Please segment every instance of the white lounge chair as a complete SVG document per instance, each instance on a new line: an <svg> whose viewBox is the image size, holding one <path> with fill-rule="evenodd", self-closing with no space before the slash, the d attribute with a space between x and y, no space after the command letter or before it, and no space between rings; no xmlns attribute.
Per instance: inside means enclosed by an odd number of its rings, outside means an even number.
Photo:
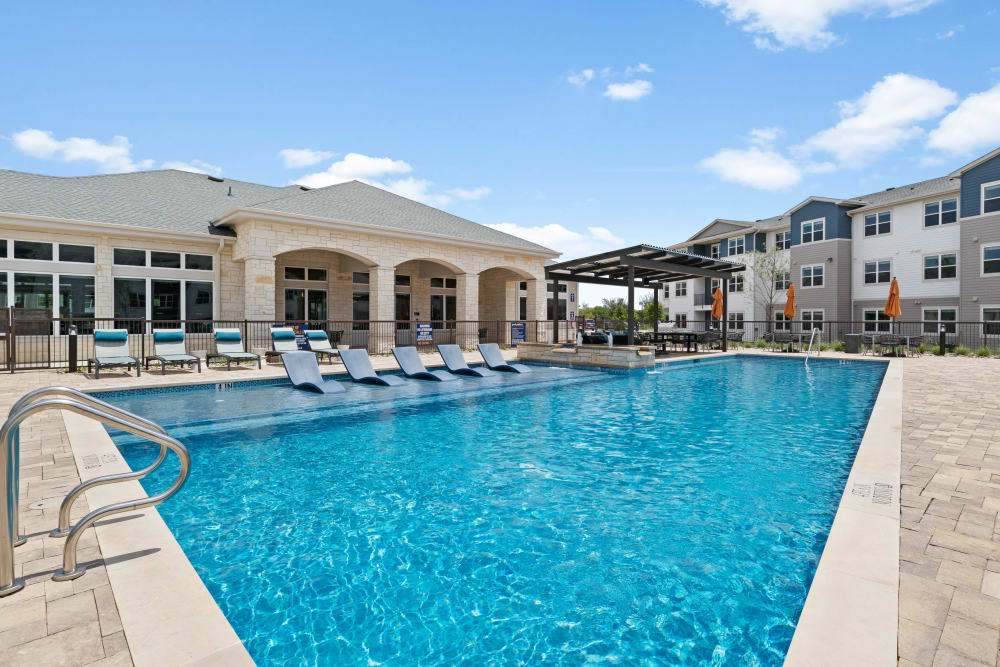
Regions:
<svg viewBox="0 0 1000 667"><path fill-rule="evenodd" d="M94 357L88 360L88 373L93 370L99 379L101 368L126 368L126 372L134 365L137 377L141 376L140 362L130 354L128 338L128 333L126 329L119 329L101 330L94 330L93 338L94 342Z"/></svg>
<svg viewBox="0 0 1000 667"><path fill-rule="evenodd" d="M218 358L226 360L227 364L227 370L231 368L232 362L252 361L256 360L259 370L261 366L261 355L244 351L241 331L237 328L214 329L216 348L216 353L206 355L206 365L210 364L211 360Z"/></svg>
<svg viewBox="0 0 1000 667"><path fill-rule="evenodd" d="M185 366L190 365L196 365L198 372L201 373L201 361L197 356L187 353L184 338L184 333L182 329L161 329L153 331L154 341L154 354L148 355L145 360L147 370L151 361L159 361L161 365L161 374L165 376L165 369L168 364Z"/></svg>

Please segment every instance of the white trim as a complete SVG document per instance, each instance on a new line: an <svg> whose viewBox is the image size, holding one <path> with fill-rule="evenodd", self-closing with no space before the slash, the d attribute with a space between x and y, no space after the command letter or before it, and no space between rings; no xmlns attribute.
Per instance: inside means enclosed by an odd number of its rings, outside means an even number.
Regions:
<svg viewBox="0 0 1000 667"><path fill-rule="evenodd" d="M998 334L987 334L985 330L985 326L986 322L985 317L985 309L1000 310L1000 304L994 305L987 304L980 306L980 321L983 325L983 329L980 333L981 336L993 336ZM999 328L1000 326L1000 319L996 323Z"/></svg>
<svg viewBox="0 0 1000 667"><path fill-rule="evenodd" d="M984 242L980 242L980 260L979 264L980 268L980 278L996 278L1000 277L1000 272L987 274L985 271L985 249L988 247L995 247L1000 248L1000 241L988 241ZM993 262L997 260L989 260Z"/></svg>
<svg viewBox="0 0 1000 667"><path fill-rule="evenodd" d="M886 284L891 284L894 263L892 258L880 258L876 259L861 260L861 286L864 287L874 286ZM889 280L884 282L877 280L879 271L878 266L878 262L889 262ZM866 265L870 263L876 263L876 282L872 283L867 283L864 278L867 274Z"/></svg>
<svg viewBox="0 0 1000 667"><path fill-rule="evenodd" d="M865 333L872 333L889 332L892 322L892 318L884 314L884 308L873 307L869 308L862 308L862 331ZM870 312L876 313L876 319L869 321L865 319L865 315ZM867 326L870 323L876 326L874 329L868 331ZM886 326L884 330L879 328L879 325L884 322ZM884 316L885 319L880 319L879 316Z"/></svg>
<svg viewBox="0 0 1000 667"><path fill-rule="evenodd" d="M892 236L894 228L894 218L892 208L887 209L883 208L865 214L862 219L861 239L869 239L883 237ZM881 224L878 217L887 212L889 216L889 231L884 233L878 231ZM867 222L866 218L872 215L875 219L875 234L869 235L866 232Z"/></svg>
<svg viewBox="0 0 1000 667"><path fill-rule="evenodd" d="M986 212L986 205L985 190L989 187L1000 186L1000 180L995 181L980 183L980 215L985 216L1000 213L1000 210ZM998 199L998 197L991 197L990 200Z"/></svg>
<svg viewBox="0 0 1000 667"><path fill-rule="evenodd" d="M983 156L961 167L948 175L951 177L959 177L968 171L996 157L1000 156L1000 148L997 148Z"/></svg>
<svg viewBox="0 0 1000 667"><path fill-rule="evenodd" d="M828 219L825 217L822 217L800 222L800 239L798 244L799 246L806 245L810 245L814 243L819 243L828 240L826 233L827 229L826 223ZM813 225L813 229L811 233L813 240L806 242L802 242L802 227L807 224ZM815 237L815 223L822 221L823 225L822 229L823 233L823 238L816 240Z"/></svg>
<svg viewBox="0 0 1000 667"><path fill-rule="evenodd" d="M215 223L215 227L226 227L242 218L253 220L272 221L305 226L313 226L336 231L362 231L375 235L397 238L423 240L466 247L474 247L511 252L528 255L555 258L559 257L561 253L551 250L534 249L489 242L460 239L441 234L400 230L364 223L256 209L235 208L220 217Z"/></svg>
<svg viewBox="0 0 1000 667"><path fill-rule="evenodd" d="M826 286L826 277L825 264L823 263L816 264L800 265L800 289L820 289ZM808 286L804 285L804 277L803 272L805 268L814 268L818 266L823 268L822 274L823 283L819 285L810 285ZM811 275L811 280L815 281L815 275Z"/></svg>
<svg viewBox="0 0 1000 667"><path fill-rule="evenodd" d="M960 278L960 252L956 250L947 250L945 251L940 251L923 254L921 258L921 282L939 283L949 281L958 281ZM951 278L926 278L926 258L931 257L938 257L938 275L941 275L942 264L940 258L946 255L955 255L955 276Z"/></svg>
<svg viewBox="0 0 1000 667"><path fill-rule="evenodd" d="M799 311L799 320L800 324L805 324L806 320L802 317L807 312L813 315L818 312L822 315L818 321L820 324L820 328L822 331L822 325L825 320L825 308L804 308ZM814 326L817 321L813 316L808 322Z"/></svg>
<svg viewBox="0 0 1000 667"><path fill-rule="evenodd" d="M961 220L961 200L959 196L950 197L924 201L921 202L924 210L921 215L922 227L923 230L935 230L943 228L949 228L953 225L959 224ZM955 213L956 217L955 222L947 223L940 222L944 212L942 209L944 202L952 200L956 202ZM939 208L938 215L939 221L937 225L931 226L926 225L926 205L937 203Z"/></svg>

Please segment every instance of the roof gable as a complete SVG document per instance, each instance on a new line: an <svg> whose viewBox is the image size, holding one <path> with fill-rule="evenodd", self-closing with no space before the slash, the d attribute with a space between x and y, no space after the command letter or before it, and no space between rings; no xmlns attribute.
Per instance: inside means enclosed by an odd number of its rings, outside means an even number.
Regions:
<svg viewBox="0 0 1000 667"><path fill-rule="evenodd" d="M693 236L688 239L688 241L693 241L704 238L707 238L723 234L745 230L751 227L751 223L739 221L720 219L716 219Z"/></svg>

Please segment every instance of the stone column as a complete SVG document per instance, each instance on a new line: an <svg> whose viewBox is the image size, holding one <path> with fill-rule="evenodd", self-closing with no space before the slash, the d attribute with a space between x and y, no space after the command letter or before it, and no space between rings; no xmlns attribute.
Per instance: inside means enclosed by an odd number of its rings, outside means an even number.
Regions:
<svg viewBox="0 0 1000 667"><path fill-rule="evenodd" d="M534 320L540 324L528 324L528 336L531 341L531 332L537 329L536 340L543 342L552 340L547 319L547 300L546 281L542 279L527 280L526 302L527 320Z"/></svg>
<svg viewBox="0 0 1000 667"><path fill-rule="evenodd" d="M464 349L474 349L479 341L478 332L479 328L485 326L479 322L479 273L467 273L456 275L456 313L457 323L456 342Z"/></svg>
<svg viewBox="0 0 1000 667"><path fill-rule="evenodd" d="M264 320L273 321L275 317L275 257L249 257L244 260L243 278L244 282L244 318L248 320Z"/></svg>
<svg viewBox="0 0 1000 667"><path fill-rule="evenodd" d="M95 318L114 318L113 246L107 237L100 237L95 250ZM110 328L105 324L101 324L96 328Z"/></svg>
<svg viewBox="0 0 1000 667"><path fill-rule="evenodd" d="M395 279L395 266L375 266L369 268L369 317L370 323L368 338L368 350L370 354L389 354L395 343L395 291L394 287Z"/></svg>

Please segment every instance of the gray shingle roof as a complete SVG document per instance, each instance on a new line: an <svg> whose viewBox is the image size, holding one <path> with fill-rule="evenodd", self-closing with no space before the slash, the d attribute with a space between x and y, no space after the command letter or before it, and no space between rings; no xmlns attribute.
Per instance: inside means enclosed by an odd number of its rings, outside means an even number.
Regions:
<svg viewBox="0 0 1000 667"><path fill-rule="evenodd" d="M947 176L937 178L897 187L857 197L851 199L864 202L868 206L881 206L904 200L937 195L958 189L960 185L959 179Z"/></svg>
<svg viewBox="0 0 1000 667"><path fill-rule="evenodd" d="M309 216L381 226L403 231L434 234L471 241L518 247L538 251L549 251L549 249L526 240L491 228L358 181L351 181L256 203L251 208L288 214Z"/></svg>
<svg viewBox="0 0 1000 667"><path fill-rule="evenodd" d="M234 236L233 230L211 224L225 213L239 207L318 217L378 226L397 230L438 234L460 239L551 252L542 246L356 181L307 191L296 185L275 187L228 179L213 180L205 175L176 170L163 170L79 177L55 177L0 169L0 212L142 227L166 231Z"/></svg>

